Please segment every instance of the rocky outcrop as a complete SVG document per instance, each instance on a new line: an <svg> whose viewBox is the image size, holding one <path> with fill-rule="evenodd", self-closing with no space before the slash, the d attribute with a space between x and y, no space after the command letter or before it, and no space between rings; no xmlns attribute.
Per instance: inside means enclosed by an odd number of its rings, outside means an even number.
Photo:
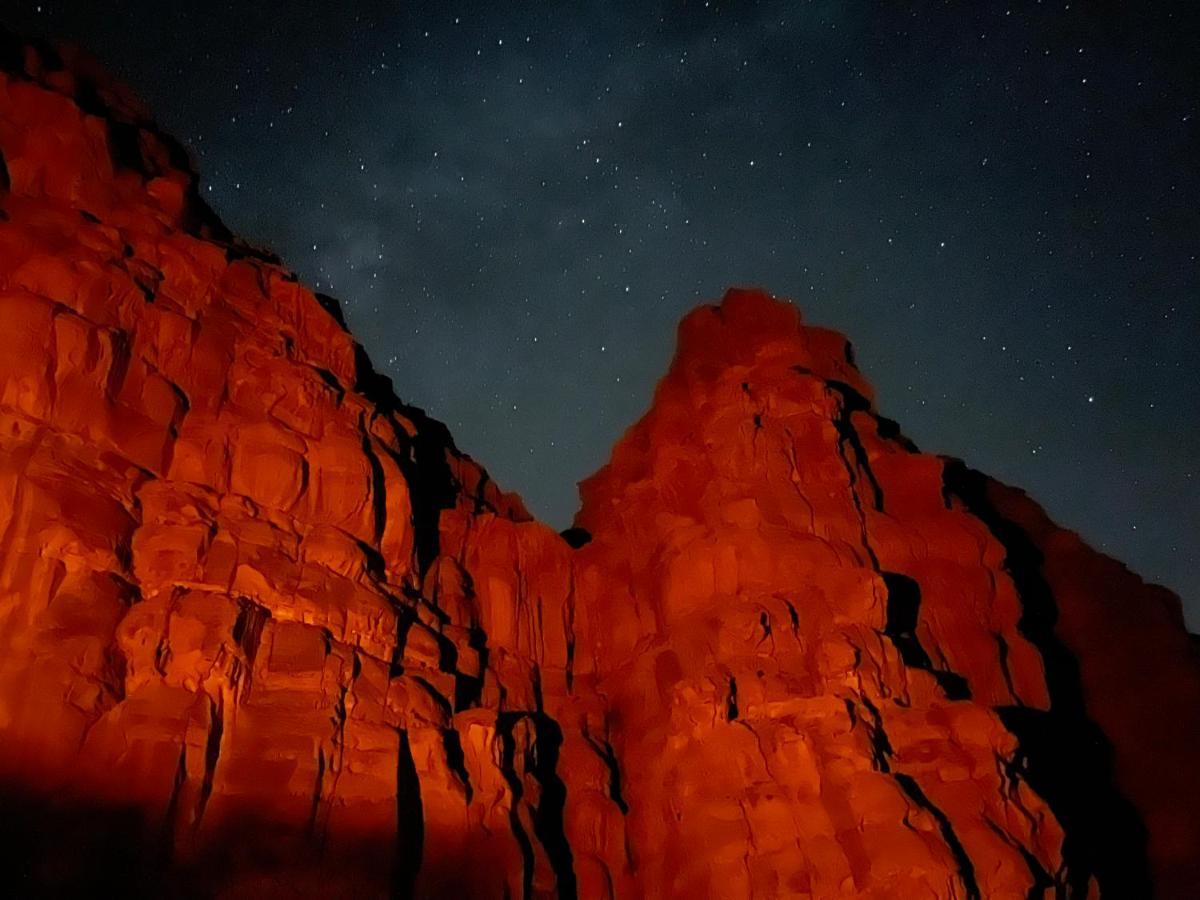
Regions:
<svg viewBox="0 0 1200 900"><path fill-rule="evenodd" d="M560 535L534 519L455 446L445 427L399 401L345 329L335 302L305 289L277 260L234 239L202 202L184 154L125 92L82 60L0 38L0 830L7 893L219 896L535 896L1188 897L1200 881L1200 668L1175 599L1051 524L1028 498L950 460L922 454L879 414L842 336L801 324L795 308L757 291L733 291L683 320L677 354L649 409L587 482L575 527Z"/></svg>

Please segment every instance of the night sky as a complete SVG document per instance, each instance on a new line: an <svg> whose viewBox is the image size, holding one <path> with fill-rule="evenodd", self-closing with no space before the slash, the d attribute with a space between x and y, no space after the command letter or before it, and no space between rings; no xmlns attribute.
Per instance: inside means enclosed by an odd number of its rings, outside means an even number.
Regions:
<svg viewBox="0 0 1200 900"><path fill-rule="evenodd" d="M310 283L341 298L351 327L404 398L450 424L459 444L555 527L566 527L577 505L575 482L603 464L619 434L643 412L673 350L675 324L686 310L736 284L760 285L797 301L808 321L846 331L887 415L925 450L950 454L1031 492L1057 520L1183 597L1193 629L1200 627L1200 303L1199 13L1193 3L709 3L504 4L125 2L5 2L0 19L20 32L78 41L130 83L195 155L210 203L237 232L276 251Z"/></svg>

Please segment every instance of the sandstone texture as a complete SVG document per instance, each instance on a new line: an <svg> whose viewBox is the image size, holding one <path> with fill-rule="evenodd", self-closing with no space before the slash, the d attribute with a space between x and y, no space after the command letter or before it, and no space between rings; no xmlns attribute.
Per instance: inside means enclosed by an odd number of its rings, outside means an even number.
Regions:
<svg viewBox="0 0 1200 900"><path fill-rule="evenodd" d="M0 852L0 892L10 896L1131 898L1200 896L1200 659L1174 598L1055 526L1031 500L953 460L921 453L881 416L843 336L802 324L795 308L760 291L734 290L681 322L677 353L648 410L582 488L576 526L561 534L536 521L431 419L398 399L347 331L334 301L308 290L272 256L236 240L202 202L185 154L133 99L83 58L0 35Z"/></svg>

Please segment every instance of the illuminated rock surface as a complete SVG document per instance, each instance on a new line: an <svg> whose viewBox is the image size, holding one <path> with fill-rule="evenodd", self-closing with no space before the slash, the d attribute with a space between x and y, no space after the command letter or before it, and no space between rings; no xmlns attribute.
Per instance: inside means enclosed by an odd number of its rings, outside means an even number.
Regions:
<svg viewBox="0 0 1200 900"><path fill-rule="evenodd" d="M610 464L584 482L577 526L560 537L455 447L445 427L398 401L342 325L335 302L306 290L276 259L236 241L201 202L184 154L123 91L83 62L0 38L0 790L3 893L46 895L761 897L1192 897L1200 883L1200 665L1175 599L1054 526L1031 500L951 460L918 453L874 407L842 336L800 324L796 309L756 291L733 291L683 320L676 357L647 414L616 446Z"/></svg>

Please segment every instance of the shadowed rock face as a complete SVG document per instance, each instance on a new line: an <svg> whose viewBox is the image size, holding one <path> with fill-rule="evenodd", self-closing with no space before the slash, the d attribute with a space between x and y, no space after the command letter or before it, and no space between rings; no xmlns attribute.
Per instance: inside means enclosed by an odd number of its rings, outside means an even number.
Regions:
<svg viewBox="0 0 1200 900"><path fill-rule="evenodd" d="M1055 527L1028 498L950 460L921 454L874 407L842 336L801 324L797 310L758 291L734 291L682 321L677 354L647 413L617 445L610 463L584 483L577 525L562 536L536 521L454 445L445 427L398 401L345 329L334 302L308 291L276 260L235 240L200 200L184 155L125 93L84 62L0 37L0 813L3 892L19 895L769 897L1191 897L1200 883L1200 668L1175 599Z"/></svg>

